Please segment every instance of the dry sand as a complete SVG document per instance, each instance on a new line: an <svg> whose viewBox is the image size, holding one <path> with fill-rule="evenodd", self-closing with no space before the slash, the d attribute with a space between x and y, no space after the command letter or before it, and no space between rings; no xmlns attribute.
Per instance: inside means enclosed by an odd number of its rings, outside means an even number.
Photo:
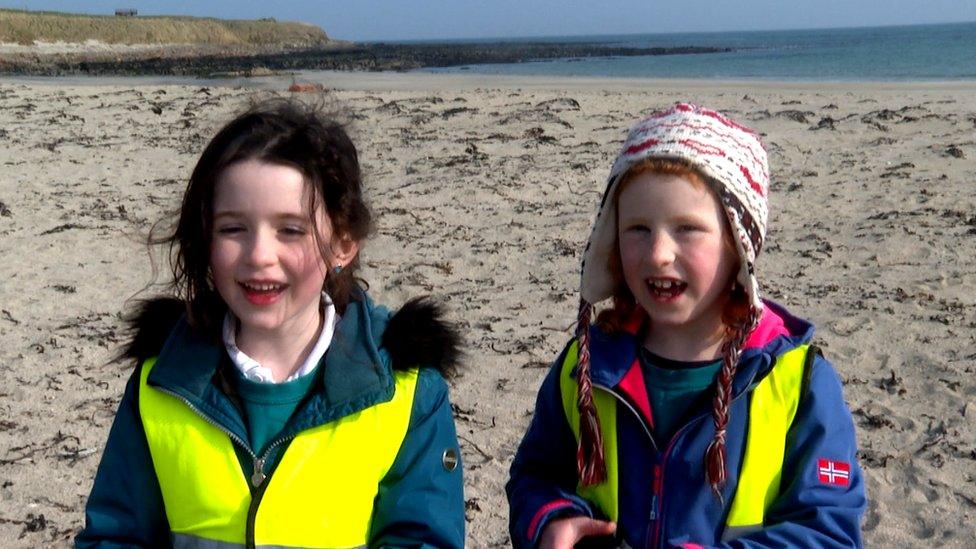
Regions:
<svg viewBox="0 0 976 549"><path fill-rule="evenodd" d="M976 84L806 84L622 81L353 74L322 77L351 112L379 230L364 250L367 277L375 298L392 306L421 293L443 299L466 334L470 351L467 370L452 386L465 463L469 546L507 546L507 507L503 493L507 469L525 427L546 367L566 340L576 307L579 257L611 161L626 129L639 115L679 100L693 100L725 111L764 132L773 165L771 230L760 266L765 293L818 323L817 341L839 370L857 426L870 503L863 525L869 546L970 546L976 538L976 245ZM8 82L0 85L0 414L0 546L64 544L82 524L84 503L130 365L105 364L121 341L119 312L152 278L142 234L177 203L196 157L212 134L255 90L120 82L110 85ZM266 87L285 89L287 82L263 81Z"/></svg>

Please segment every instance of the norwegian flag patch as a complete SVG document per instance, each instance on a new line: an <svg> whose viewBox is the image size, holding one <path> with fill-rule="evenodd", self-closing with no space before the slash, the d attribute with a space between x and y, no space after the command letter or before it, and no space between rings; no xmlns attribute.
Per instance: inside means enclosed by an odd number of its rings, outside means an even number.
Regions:
<svg viewBox="0 0 976 549"><path fill-rule="evenodd" d="M850 479L850 466L847 462L824 459L818 459L818 479L822 484L845 487L849 485Z"/></svg>

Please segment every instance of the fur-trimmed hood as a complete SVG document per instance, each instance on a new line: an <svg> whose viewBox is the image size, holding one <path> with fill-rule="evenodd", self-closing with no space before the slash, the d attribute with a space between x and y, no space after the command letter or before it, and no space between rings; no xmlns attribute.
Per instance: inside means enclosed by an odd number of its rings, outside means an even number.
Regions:
<svg viewBox="0 0 976 549"><path fill-rule="evenodd" d="M445 377L452 377L459 367L463 356L461 348L461 337L457 329L445 320L445 314L442 306L429 297L420 297L409 300L399 310L392 314L383 307L373 307L365 293L361 291L359 301L369 314L372 336L379 345L379 351L388 355L391 367L395 370L403 370L419 366L435 368ZM116 357L121 360L129 359L141 362L160 353L174 329L186 315L186 307L183 301L169 296L139 301L125 321L130 338Z"/></svg>

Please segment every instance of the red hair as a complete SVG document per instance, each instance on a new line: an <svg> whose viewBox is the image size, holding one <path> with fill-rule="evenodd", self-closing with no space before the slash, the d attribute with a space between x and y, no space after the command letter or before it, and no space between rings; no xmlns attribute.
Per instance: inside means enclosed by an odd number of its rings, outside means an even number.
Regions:
<svg viewBox="0 0 976 549"><path fill-rule="evenodd" d="M707 480L718 497L726 479L726 430L729 418L732 384L741 350L748 335L747 330L753 323L752 312L747 292L734 278L739 272L738 264L733 271L733 279L721 313L725 331L721 350L722 366L717 376L712 404L712 412L715 435L706 452L705 467ZM611 251L607 266L614 282L614 289L611 307L600 312L596 321L602 330L611 333L625 331L625 326L640 307L624 280L619 245L614 245ZM652 173L680 176L697 188L715 189L717 185L713 184L710 179L683 161L674 159L648 158L634 165L621 177L613 197L615 207L624 188L641 174ZM726 244L735 250L730 224L727 218L725 224ZM597 457L602 465L602 447Z"/></svg>
<svg viewBox="0 0 976 549"><path fill-rule="evenodd" d="M624 327L639 306L624 279L620 254L618 245L614 245L609 256L607 267L614 282L614 288L611 307L600 312L595 322L605 331L611 333L624 331ZM628 184L644 173L654 173L679 176L684 178L697 188L712 189L707 178L683 161L674 159L648 158L632 166L621 178L613 197L615 207L620 196ZM743 288L735 284L722 313L722 322L728 327L741 327L748 321L749 311L749 298ZM735 247L729 222L725 220L726 244L734 251ZM738 264L733 272L737 274L739 269Z"/></svg>

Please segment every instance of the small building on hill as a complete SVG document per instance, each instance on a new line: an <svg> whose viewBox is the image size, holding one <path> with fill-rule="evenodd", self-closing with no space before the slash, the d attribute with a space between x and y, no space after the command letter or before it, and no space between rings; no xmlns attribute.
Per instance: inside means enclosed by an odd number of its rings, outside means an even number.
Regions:
<svg viewBox="0 0 976 549"><path fill-rule="evenodd" d="M134 17L138 15L138 11L135 9L115 9L115 16L126 17Z"/></svg>

